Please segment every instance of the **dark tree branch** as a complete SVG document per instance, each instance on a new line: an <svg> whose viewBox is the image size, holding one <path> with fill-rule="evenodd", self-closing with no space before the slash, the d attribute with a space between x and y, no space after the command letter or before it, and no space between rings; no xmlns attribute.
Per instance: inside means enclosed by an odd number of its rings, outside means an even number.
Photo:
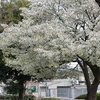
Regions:
<svg viewBox="0 0 100 100"><path fill-rule="evenodd" d="M85 60L80 59L82 60L78 60L81 58L78 58L77 61L80 66L82 69L86 82L87 87L87 91L89 91L91 86L90 79L87 66L85 62L83 61Z"/></svg>
<svg viewBox="0 0 100 100"><path fill-rule="evenodd" d="M99 6L100 6L100 0L95 0Z"/></svg>

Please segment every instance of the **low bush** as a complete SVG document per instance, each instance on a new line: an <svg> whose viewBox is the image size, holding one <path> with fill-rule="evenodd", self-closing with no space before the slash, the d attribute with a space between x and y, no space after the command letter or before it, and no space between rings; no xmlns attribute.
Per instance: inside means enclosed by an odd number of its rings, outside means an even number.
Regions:
<svg viewBox="0 0 100 100"><path fill-rule="evenodd" d="M35 100L35 96L33 95L25 95L24 98L24 100Z"/></svg>
<svg viewBox="0 0 100 100"><path fill-rule="evenodd" d="M5 95L4 97L4 95L0 95L0 99L5 99L3 100L8 99L9 99L9 96Z"/></svg>
<svg viewBox="0 0 100 100"><path fill-rule="evenodd" d="M85 99L86 98L86 94L82 94L84 95L81 95L75 98L76 99Z"/></svg>
<svg viewBox="0 0 100 100"><path fill-rule="evenodd" d="M81 95L75 98L76 99L85 99L86 98L86 94L82 94L84 95ZM97 100L100 100L100 93L97 93Z"/></svg>
<svg viewBox="0 0 100 100"><path fill-rule="evenodd" d="M42 100L61 100L58 98L42 98Z"/></svg>
<svg viewBox="0 0 100 100"><path fill-rule="evenodd" d="M0 95L0 100L18 100L18 95ZM24 100L35 100L35 96L33 95L25 95L24 98Z"/></svg>

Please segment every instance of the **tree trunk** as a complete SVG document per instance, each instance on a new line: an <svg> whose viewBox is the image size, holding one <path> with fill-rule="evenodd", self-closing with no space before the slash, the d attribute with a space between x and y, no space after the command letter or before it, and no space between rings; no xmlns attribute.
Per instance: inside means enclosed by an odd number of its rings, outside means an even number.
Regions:
<svg viewBox="0 0 100 100"><path fill-rule="evenodd" d="M85 59L79 58L82 60L77 59L78 63L82 69L83 70L83 74L84 74L87 87L87 95L86 100L96 100L97 96L96 95L99 83L100 83L100 67L96 66L97 65L92 65L91 62L85 61L83 60ZM88 66L91 70L91 72L92 72L94 76L94 80L92 84L91 85L88 71L87 64Z"/></svg>
<svg viewBox="0 0 100 100"><path fill-rule="evenodd" d="M78 58L77 61L81 68L83 72L85 78L87 89L87 93L89 91L91 86L90 79L87 66L84 61L83 62L81 58L81 62Z"/></svg>
<svg viewBox="0 0 100 100"><path fill-rule="evenodd" d="M99 83L99 80L94 79L93 84L91 84L91 87L87 94L87 96L86 100L96 100L97 96L96 95Z"/></svg>
<svg viewBox="0 0 100 100"><path fill-rule="evenodd" d="M24 96L24 83L25 82L21 81L19 83L19 100L23 100Z"/></svg>

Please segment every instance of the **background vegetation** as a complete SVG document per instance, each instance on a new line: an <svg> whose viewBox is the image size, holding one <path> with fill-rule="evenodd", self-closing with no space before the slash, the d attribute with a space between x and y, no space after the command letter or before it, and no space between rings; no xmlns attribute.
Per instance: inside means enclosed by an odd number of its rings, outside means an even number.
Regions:
<svg viewBox="0 0 100 100"><path fill-rule="evenodd" d="M5 95L0 95L0 100L2 99L3 100L18 100L18 95L7 95L3 96ZM33 95L25 95L24 98L24 100L35 100L35 96Z"/></svg>
<svg viewBox="0 0 100 100"><path fill-rule="evenodd" d="M81 95L75 98L78 99L86 99L86 94L82 94L84 95ZM97 93L97 99L95 100L100 100L100 93Z"/></svg>
<svg viewBox="0 0 100 100"><path fill-rule="evenodd" d="M7 3L3 2L1 3L0 14L1 12L0 17L0 23L10 24L12 21L12 23L16 23L16 24L20 21L22 21L23 17L20 15L21 11L20 9L19 11L19 8L24 7L28 7L30 3L29 1L25 0L12 0L9 2L5 2Z"/></svg>

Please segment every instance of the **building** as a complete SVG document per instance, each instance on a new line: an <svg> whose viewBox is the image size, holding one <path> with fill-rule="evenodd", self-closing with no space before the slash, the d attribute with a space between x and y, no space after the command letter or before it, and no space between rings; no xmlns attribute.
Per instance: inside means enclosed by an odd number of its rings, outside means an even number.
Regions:
<svg viewBox="0 0 100 100"><path fill-rule="evenodd" d="M81 77L82 80L81 81L69 79L59 79L51 80L47 80L43 82L37 83L39 82L32 82L34 83L30 82L27 84L27 88L32 87L30 86L35 86L36 88L36 92L35 90L32 94L36 96L36 97L40 97L47 98L45 97L56 98L60 98L69 99L73 99L78 96L84 94L88 93L87 92L87 89L85 83L84 81L83 83L83 78ZM100 92L100 87L99 85L98 92Z"/></svg>
<svg viewBox="0 0 100 100"><path fill-rule="evenodd" d="M38 93L39 91L39 96L44 97L49 97L64 98L71 98L72 99L82 94L86 94L87 93L86 86L86 85L82 83L83 84L79 84L79 82L77 82L77 80L74 81L70 79L56 79L58 80L53 80L44 82L39 84L39 89Z"/></svg>
<svg viewBox="0 0 100 100"><path fill-rule="evenodd" d="M37 97L40 95L38 95L39 93L38 94L39 90L38 92L39 86L39 82L35 81L27 81L25 85L26 90L25 93L26 94L32 94Z"/></svg>
<svg viewBox="0 0 100 100"><path fill-rule="evenodd" d="M78 84L80 83L76 80L68 79L57 79L53 80L47 80L43 82L37 83L39 82L35 82L35 83L31 81L32 82L27 83L26 86L27 90L31 87L34 86L36 87L36 92L35 90L32 94L36 96L37 97L45 97L60 98L72 98L72 99L82 94L84 94L88 91L86 91L86 87L85 84L81 83L83 84ZM27 93L28 95L29 91L27 91Z"/></svg>

